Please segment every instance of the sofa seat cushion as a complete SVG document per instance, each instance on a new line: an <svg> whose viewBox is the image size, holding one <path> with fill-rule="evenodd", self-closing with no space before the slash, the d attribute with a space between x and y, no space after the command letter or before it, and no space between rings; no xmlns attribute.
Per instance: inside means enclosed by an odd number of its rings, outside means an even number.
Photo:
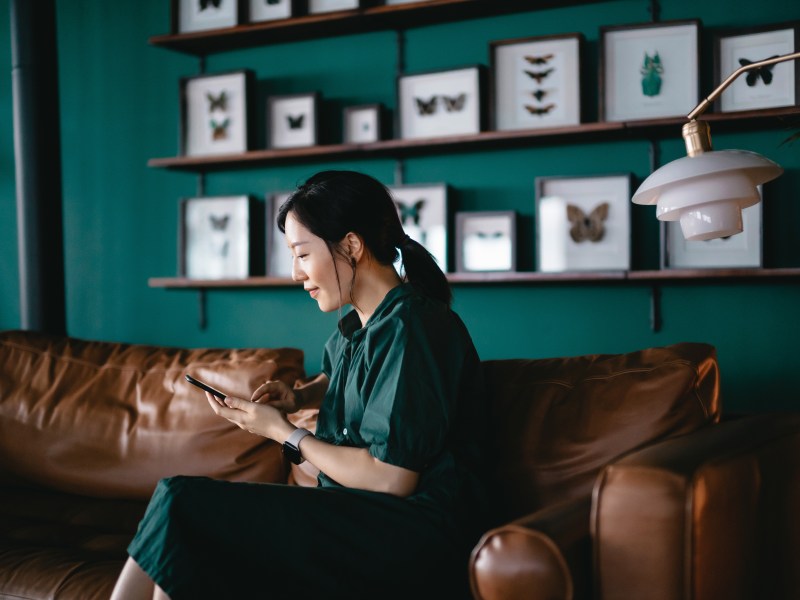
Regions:
<svg viewBox="0 0 800 600"><path fill-rule="evenodd" d="M616 457L655 441L692 431L719 419L719 375L715 349L710 345L698 343L682 343L623 354L587 355L563 358L494 360L485 362L488 388L492 396L490 431L494 448L496 483L494 487L499 515L509 520L554 503L589 494L601 468Z"/></svg>
<svg viewBox="0 0 800 600"><path fill-rule="evenodd" d="M30 332L0 332L0 482L21 479L66 492L90 496L148 499L160 478L178 474L206 476L237 481L286 481L286 467L278 444L242 430L214 414L201 391L184 380L187 372L232 395L248 398L253 389L268 379L281 379L290 385L303 376L303 352L292 348L216 349L183 349L52 337Z"/></svg>
<svg viewBox="0 0 800 600"><path fill-rule="evenodd" d="M21 598L51 598L60 600L107 599L127 556L126 549L146 508L146 502L141 500L96 499L34 488L3 487L0 493L0 597Z"/></svg>

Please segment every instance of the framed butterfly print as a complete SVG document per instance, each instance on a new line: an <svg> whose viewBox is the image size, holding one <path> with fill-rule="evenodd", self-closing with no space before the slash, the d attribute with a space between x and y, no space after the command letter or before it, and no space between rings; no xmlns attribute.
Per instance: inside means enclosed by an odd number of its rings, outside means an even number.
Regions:
<svg viewBox="0 0 800 600"><path fill-rule="evenodd" d="M448 230L450 221L449 186L444 183L435 183L431 184L415 184L387 186L393 198L406 234L424 246L431 253L443 272L451 271L448 258Z"/></svg>
<svg viewBox="0 0 800 600"><path fill-rule="evenodd" d="M531 129L575 125L581 123L581 97L580 80L581 58L584 39L582 34L573 33L553 36L532 37L490 42L490 49L492 82L491 109L494 130Z"/></svg>
<svg viewBox="0 0 800 600"><path fill-rule="evenodd" d="M517 271L517 216L515 211L470 211L472 212L456 212L456 271L461 272L482 272Z"/></svg>
<svg viewBox="0 0 800 600"><path fill-rule="evenodd" d="M398 130L400 139L413 139L475 134L485 130L485 112L484 103L486 74L483 64L458 69L399 76L398 81Z"/></svg>
<svg viewBox="0 0 800 600"><path fill-rule="evenodd" d="M263 262L259 248L259 225L258 205L254 198L247 196L207 196L182 199L180 203L179 234L179 271L181 276L196 279L218 280L223 279L240 279L259 274Z"/></svg>
<svg viewBox="0 0 800 600"><path fill-rule="evenodd" d="M266 237L266 271L268 276L272 277L291 278L292 274L292 253L286 243L286 238L277 225L276 218L280 207L292 194L288 191L282 191L266 195L266 221L265 225Z"/></svg>
<svg viewBox="0 0 800 600"><path fill-rule="evenodd" d="M232 27L241 22L241 0L172 0L171 7L172 33L184 33Z"/></svg>
<svg viewBox="0 0 800 600"><path fill-rule="evenodd" d="M344 10L351 10L366 7L372 3L368 0L308 0L308 10L309 14L323 13Z"/></svg>
<svg viewBox="0 0 800 600"><path fill-rule="evenodd" d="M715 87L740 67L777 56L797 52L800 48L800 23L794 22L756 28L718 31L715 35L715 56L714 65ZM788 61L755 69L746 72L735 80L717 100L716 109L722 112L790 106L796 105L800 96L800 79L797 61Z"/></svg>
<svg viewBox="0 0 800 600"><path fill-rule="evenodd" d="M317 91L312 93L274 96L267 97L268 139L270 148L289 148L315 146L318 142L318 111L320 100L320 95Z"/></svg>
<svg viewBox="0 0 800 600"><path fill-rule="evenodd" d="M683 116L693 109L699 101L699 44L701 23L698 19L619 26L600 27L600 118L604 121L622 121Z"/></svg>
<svg viewBox="0 0 800 600"><path fill-rule="evenodd" d="M607 270L628 270L630 266L630 253L631 237L630 214L632 174L615 174L613 175L569 177L538 177L535 182L536 194L535 219L536 243L536 267L538 271L547 272Z"/></svg>
<svg viewBox="0 0 800 600"><path fill-rule="evenodd" d="M343 139L344 143L358 144L376 142L385 137L386 126L385 109L381 103L345 107L343 114Z"/></svg>
<svg viewBox="0 0 800 600"><path fill-rule="evenodd" d="M244 69L230 72L181 78L180 83L181 111L181 154L189 156L216 155L241 153L250 149L249 116L252 104L250 98L254 77L252 70Z"/></svg>
<svg viewBox="0 0 800 600"><path fill-rule="evenodd" d="M303 10L303 2L300 0L249 0L248 22L262 22L290 18L302 14Z"/></svg>
<svg viewBox="0 0 800 600"><path fill-rule="evenodd" d="M684 239L679 221L661 221L662 250L661 255L662 268L719 268L762 267L762 201L742 210L743 232L727 237L701 241ZM759 186L759 192L763 194L762 186Z"/></svg>

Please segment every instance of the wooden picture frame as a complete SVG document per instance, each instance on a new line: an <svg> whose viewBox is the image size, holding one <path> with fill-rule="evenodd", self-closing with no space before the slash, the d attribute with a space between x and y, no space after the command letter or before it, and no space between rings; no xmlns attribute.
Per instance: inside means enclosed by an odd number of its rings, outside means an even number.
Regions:
<svg viewBox="0 0 800 600"><path fill-rule="evenodd" d="M199 156L233 154L243 153L251 149L251 136L252 94L254 83L254 72L247 69L180 78L180 154L187 156Z"/></svg>
<svg viewBox="0 0 800 600"><path fill-rule="evenodd" d="M476 134L486 129L486 109L485 105L486 69L484 65L473 65L459 68L426 72L399 76L397 82L398 105L396 131L399 139L418 139Z"/></svg>
<svg viewBox="0 0 800 600"><path fill-rule="evenodd" d="M455 214L456 246L456 272L513 272L517 271L518 234L517 215L516 211L462 211Z"/></svg>
<svg viewBox="0 0 800 600"><path fill-rule="evenodd" d="M321 100L321 94L317 92L308 93L270 96L267 100L268 146L275 149L306 147L316 146L318 142L319 130L319 107Z"/></svg>
<svg viewBox="0 0 800 600"><path fill-rule="evenodd" d="M600 27L600 43L599 113L601 121L626 121L684 116L696 106L699 100L700 64L700 38L701 22L696 19Z"/></svg>
<svg viewBox="0 0 800 600"><path fill-rule="evenodd" d="M714 33L714 87L718 85L741 66L776 56L800 51L800 22L795 21L757 27L720 30ZM735 80L715 102L715 111L726 112L794 106L800 103L800 65L795 61L787 61L746 72Z"/></svg>
<svg viewBox="0 0 800 600"><path fill-rule="evenodd" d="M580 74L585 41L581 33L567 33L558 35L529 37L494 41L490 43L490 70L492 83L490 97L493 130L516 130L579 125L582 120L581 79Z"/></svg>

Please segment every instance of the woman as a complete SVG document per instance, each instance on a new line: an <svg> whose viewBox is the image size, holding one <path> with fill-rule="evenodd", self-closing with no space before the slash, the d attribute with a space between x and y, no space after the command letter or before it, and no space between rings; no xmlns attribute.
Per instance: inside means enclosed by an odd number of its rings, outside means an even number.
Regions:
<svg viewBox="0 0 800 600"><path fill-rule="evenodd" d="M112 598L314 598L467 597L467 555L486 525L481 448L484 397L479 357L461 319L449 309L451 295L447 279L425 248L405 235L389 191L375 179L352 171L326 171L309 178L279 209L278 223L293 254L293 276L326 313L352 306L324 347L322 373L303 390L293 390L280 381L268 381L255 390L250 400L228 397L222 404L207 392L209 404L217 414L244 429L276 441L295 462L307 460L320 470L317 488L269 484L234 483L198 477L174 477L160 481L135 538ZM316 435L294 427L285 414L307 407L320 407ZM405 282L393 265L401 255Z"/></svg>

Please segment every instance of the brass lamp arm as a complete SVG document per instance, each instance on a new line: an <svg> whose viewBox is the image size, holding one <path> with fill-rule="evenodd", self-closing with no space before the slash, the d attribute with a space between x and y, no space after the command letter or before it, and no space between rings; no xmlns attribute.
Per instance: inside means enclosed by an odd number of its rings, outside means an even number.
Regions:
<svg viewBox="0 0 800 600"><path fill-rule="evenodd" d="M750 70L786 61L800 59L800 52L793 53L779 56L752 63L741 67L735 71L729 76L709 95L696 106L686 117L690 120L694 120L708 109L708 108L734 80L738 78L741 74Z"/></svg>

